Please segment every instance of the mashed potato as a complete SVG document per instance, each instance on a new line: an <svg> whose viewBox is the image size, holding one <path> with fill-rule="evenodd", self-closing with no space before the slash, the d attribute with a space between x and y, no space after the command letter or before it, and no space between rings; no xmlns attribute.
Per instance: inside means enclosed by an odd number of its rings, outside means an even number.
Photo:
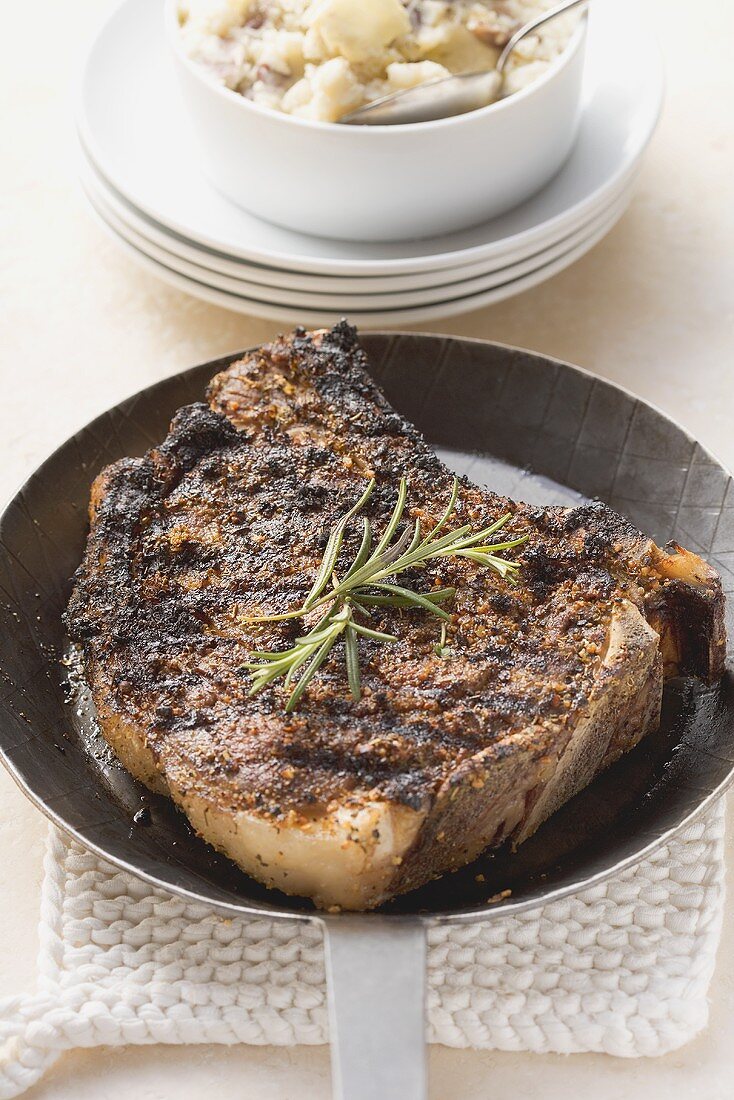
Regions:
<svg viewBox="0 0 734 1100"><path fill-rule="evenodd" d="M306 118L329 122L383 95L454 73L493 68L502 47L516 28L541 11L554 5L557 0L180 0L179 19L184 50L216 80L261 105ZM578 16L570 15L555 20L521 43L510 59L506 87L511 93L537 79L566 46Z"/></svg>

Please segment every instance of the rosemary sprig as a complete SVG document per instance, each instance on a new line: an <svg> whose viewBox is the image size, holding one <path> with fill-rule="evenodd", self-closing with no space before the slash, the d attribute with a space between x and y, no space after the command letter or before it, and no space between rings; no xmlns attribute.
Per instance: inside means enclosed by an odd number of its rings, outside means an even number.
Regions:
<svg viewBox="0 0 734 1100"><path fill-rule="evenodd" d="M527 536L492 543L491 539L510 519L510 512L476 533L468 523L441 535L456 510L459 480L455 479L449 501L439 521L423 536L419 520L397 535L407 500L407 480L401 479L396 506L379 541L373 547L373 533L369 518L362 518L362 539L356 555L341 577L337 576L336 568L347 526L368 501L376 484L372 479L356 504L340 519L330 533L314 583L301 607L282 614L251 617L248 621L254 623L302 619L311 612L324 609L316 624L287 650L252 652L245 668L252 674L251 696L276 679L283 679L287 688L294 684L285 711L291 713L339 638L343 635L348 683L355 702L361 695L358 637L362 636L385 644L397 641L395 636L372 629L356 618L370 619L370 608L420 609L443 620L439 650L446 651L446 623L451 617L441 605L453 598L456 589L446 588L420 593L395 583L394 578L407 570L424 568L428 561L457 556L472 560L505 578L514 579L520 564L501 556L503 552L525 543Z"/></svg>

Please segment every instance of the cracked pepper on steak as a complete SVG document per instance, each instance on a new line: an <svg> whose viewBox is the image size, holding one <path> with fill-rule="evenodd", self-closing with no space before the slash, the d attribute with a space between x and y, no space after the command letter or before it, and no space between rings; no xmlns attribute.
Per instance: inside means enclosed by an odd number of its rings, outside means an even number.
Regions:
<svg viewBox="0 0 734 1100"><path fill-rule="evenodd" d="M674 545L663 551L606 505L537 508L507 500L461 479L453 527L470 521L475 530L511 511L505 532L529 538L514 553L521 566L517 585L466 559L439 559L402 581L424 592L437 585L456 587L448 633L449 656L437 656L438 619L419 610L376 609L373 627L399 636L394 646L360 638L363 698L350 698L340 640L292 714L284 713L289 691L277 682L251 698L246 668L251 651L287 648L304 628L302 622L252 623L249 618L300 607L314 580L329 531L374 477L377 486L364 511L379 536L391 515L401 476L408 480L406 523L422 518L424 530L441 515L451 493L453 477L415 428L391 408L371 378L354 330L343 322L330 331L296 333L248 354L212 379L205 402L179 410L161 446L103 469L92 489L90 536L67 614L69 633L79 643L103 732L125 766L148 786L173 798L201 835L259 880L327 907L368 908L474 859L486 846L526 839L550 814L659 722L663 677L681 674L712 680L722 672L724 654L723 599L719 577L701 558ZM358 549L359 523L348 527L343 561Z"/></svg>

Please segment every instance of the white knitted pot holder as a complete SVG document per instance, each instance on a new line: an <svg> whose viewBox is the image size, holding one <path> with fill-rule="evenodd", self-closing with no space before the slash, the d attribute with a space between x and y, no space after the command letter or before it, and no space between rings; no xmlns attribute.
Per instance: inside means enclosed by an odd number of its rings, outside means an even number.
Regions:
<svg viewBox="0 0 734 1100"><path fill-rule="evenodd" d="M218 916L205 906L172 897L98 859L52 827L47 852L41 909L38 993L0 1001L0 1098L17 1096L37 1080L62 1051L77 1047L162 1043L322 1044L328 1041L322 936L318 924ZM721 927L724 892L724 802L720 802L665 848L604 884L535 910L471 925L436 925L429 930L429 1040L455 1047L566 1053L591 1051L626 1057L659 1055L682 1045L706 1025L707 997Z"/></svg>

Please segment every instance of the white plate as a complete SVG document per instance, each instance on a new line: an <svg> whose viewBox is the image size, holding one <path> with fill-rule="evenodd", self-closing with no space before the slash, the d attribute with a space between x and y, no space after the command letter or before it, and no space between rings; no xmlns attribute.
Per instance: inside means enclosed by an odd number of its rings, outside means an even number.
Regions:
<svg viewBox="0 0 734 1100"><path fill-rule="evenodd" d="M574 249L520 278L515 279L489 290L420 307L377 311L349 311L349 320L365 329L428 321L459 314L501 301L539 284L573 263L587 252L610 231L623 212L623 208L610 213L608 220ZM150 272L176 288L223 308L285 323L317 326L335 323L345 312L341 309L308 310L304 308L279 306L271 302L219 290L189 277L161 263L130 243L97 213L98 222L134 259Z"/></svg>
<svg viewBox="0 0 734 1100"><path fill-rule="evenodd" d="M654 130L662 99L662 70L658 50L634 0L596 0L591 9L583 118L577 143L566 165L542 192L506 215L474 229L427 240L389 244L361 244L317 239L269 225L227 202L208 184L199 168L197 154L176 89L164 41L161 4L152 0L124 0L103 28L90 53L83 76L79 115L79 132L87 152L104 177L139 210L187 240L233 257L295 271L372 276L452 268L491 257L505 257L531 242L539 249L560 238L569 222L599 210L612 190L639 159ZM253 154L253 171L257 171L257 151Z"/></svg>
<svg viewBox="0 0 734 1100"><path fill-rule="evenodd" d="M537 256L481 276L441 286L388 294L311 293L270 287L257 282L224 275L180 257L153 242L119 218L107 199L103 185L88 174L82 181L87 197L99 215L116 234L150 258L177 272L211 288L277 305L336 311L349 314L362 310L373 311L383 309L391 310L439 304L451 299L473 295L497 287L534 272L577 248L604 226L609 226L624 212L630 200L632 186L630 182L625 192L580 230Z"/></svg>
<svg viewBox="0 0 734 1100"><path fill-rule="evenodd" d="M544 261L546 253L564 242L570 242L604 213L629 189L639 168L639 160L609 193L601 207L588 214L576 224L575 218L557 240L549 240L545 247L538 248L531 243L498 260L491 257L455 268L388 276L326 276L300 272L292 272L224 257L219 253L192 244L153 221L126 201L103 177L82 150L81 172L86 190L103 197L106 205L131 232L130 239L135 234L171 254L216 274L250 282L260 288L271 287L292 291L316 294L382 294L440 287L501 271L522 262L536 260L535 267Z"/></svg>

